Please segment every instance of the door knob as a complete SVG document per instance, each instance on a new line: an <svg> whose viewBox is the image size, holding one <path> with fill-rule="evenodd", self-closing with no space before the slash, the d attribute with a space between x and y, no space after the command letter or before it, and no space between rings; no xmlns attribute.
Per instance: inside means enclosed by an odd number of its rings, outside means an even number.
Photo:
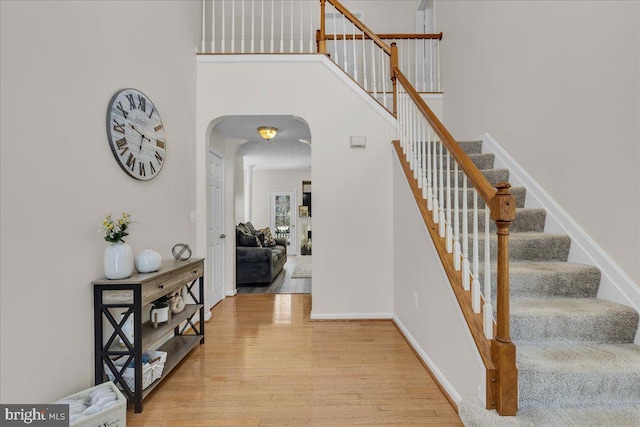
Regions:
<svg viewBox="0 0 640 427"><path fill-rule="evenodd" d="M220 236L218 236L222 239L225 239L226 238L226 234L220 234Z"/></svg>

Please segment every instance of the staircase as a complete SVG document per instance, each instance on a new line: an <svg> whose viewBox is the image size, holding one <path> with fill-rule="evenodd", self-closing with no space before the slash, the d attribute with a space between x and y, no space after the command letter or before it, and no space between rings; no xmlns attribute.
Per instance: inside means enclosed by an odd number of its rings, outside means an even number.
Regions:
<svg viewBox="0 0 640 427"><path fill-rule="evenodd" d="M638 325L639 314L629 307L596 298L600 281L600 271L595 267L567 262L571 241L568 236L544 233L545 210L525 208L526 189L515 187L511 193L515 196L517 216L510 229L511 336L517 348L517 362L519 373L519 408L517 417L500 417L493 411L486 410L478 398L463 400L459 406L460 415L466 426L640 426L640 346L633 344ZM490 183L508 178L508 170L493 170L493 154L482 152L482 143L477 141L459 143Z"/></svg>

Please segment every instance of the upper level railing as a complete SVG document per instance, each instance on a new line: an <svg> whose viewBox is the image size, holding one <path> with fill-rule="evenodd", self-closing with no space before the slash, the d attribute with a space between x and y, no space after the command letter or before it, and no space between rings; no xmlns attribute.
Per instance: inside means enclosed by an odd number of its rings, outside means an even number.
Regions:
<svg viewBox="0 0 640 427"><path fill-rule="evenodd" d="M442 34L420 35L376 34L337 0L300 1L294 0L216 0L202 2L202 51L212 53L321 53L326 54L389 111L398 118L398 140L394 143L430 233L486 368L487 407L496 409L500 415L515 415L518 402L517 369L515 363L515 347L510 338L509 305L509 263L508 240L510 222L515 218L515 203L507 182L498 182L495 189L429 108L416 88L422 88L422 92L440 91L439 44ZM493 275L497 284L495 320L493 314L491 280ZM497 239L492 239L490 233L490 219L496 223ZM491 265L492 249L497 260L495 272Z"/></svg>
<svg viewBox="0 0 640 427"><path fill-rule="evenodd" d="M364 31L360 21L337 1L325 0L310 1L286 0L202 0L202 32L200 53L234 54L243 53L325 53L379 102L391 111L393 86L390 74L390 42L397 42L401 62L412 84L421 92L440 92L439 53L438 43L443 34L388 34L376 35L370 30Z"/></svg>

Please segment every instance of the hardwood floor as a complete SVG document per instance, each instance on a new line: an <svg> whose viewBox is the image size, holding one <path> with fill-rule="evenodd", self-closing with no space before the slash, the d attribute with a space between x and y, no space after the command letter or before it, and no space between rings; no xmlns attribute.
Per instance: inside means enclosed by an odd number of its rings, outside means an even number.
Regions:
<svg viewBox="0 0 640 427"><path fill-rule="evenodd" d="M310 294L312 279L310 278L291 278L299 256L289 256L283 268L283 271L278 274L271 284L260 286L247 286L241 285L237 287L237 294L256 294L301 293Z"/></svg>
<svg viewBox="0 0 640 427"><path fill-rule="evenodd" d="M213 317L206 325L206 343L192 351L144 401L144 411L138 415L129 407L127 421L129 427L151 426L155 427L176 426L190 427L211 426L334 426L356 425L377 426L462 426L460 419L391 321L350 321L310 322L311 296L302 294L270 294L266 295L239 295L225 299L212 309Z"/></svg>

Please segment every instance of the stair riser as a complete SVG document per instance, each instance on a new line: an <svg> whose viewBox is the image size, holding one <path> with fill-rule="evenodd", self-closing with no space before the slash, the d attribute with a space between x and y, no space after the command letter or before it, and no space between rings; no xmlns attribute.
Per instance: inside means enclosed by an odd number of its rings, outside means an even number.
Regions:
<svg viewBox="0 0 640 427"><path fill-rule="evenodd" d="M524 238L515 233L510 235L509 242L509 259L512 261L567 261L571 242L569 238L556 237L534 238ZM490 247L491 259L495 259L497 251L497 240L495 235L490 235ZM479 242L479 256L480 260L484 260L484 251L485 241L482 235ZM469 250L471 254L473 246L471 237L469 240Z"/></svg>

